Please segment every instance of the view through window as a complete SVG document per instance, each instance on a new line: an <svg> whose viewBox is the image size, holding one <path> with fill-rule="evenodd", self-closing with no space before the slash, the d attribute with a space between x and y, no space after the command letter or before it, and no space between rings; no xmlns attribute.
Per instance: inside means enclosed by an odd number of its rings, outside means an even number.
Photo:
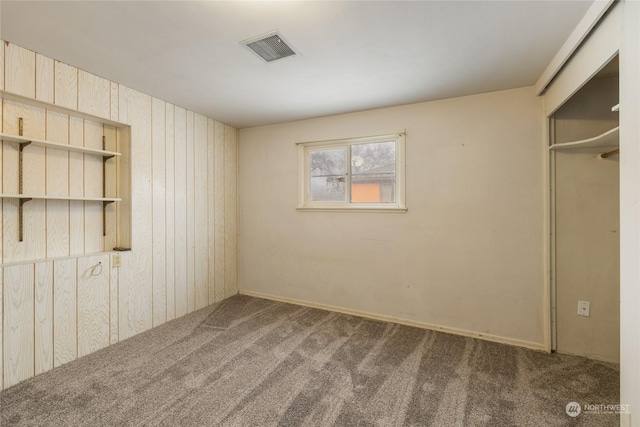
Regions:
<svg viewBox="0 0 640 427"><path fill-rule="evenodd" d="M301 184L303 202L301 208L369 208L383 209L404 208L402 193L404 159L403 155L404 134L391 135L333 141L326 141L301 144L301 159L305 163L299 166L304 170L304 178Z"/></svg>

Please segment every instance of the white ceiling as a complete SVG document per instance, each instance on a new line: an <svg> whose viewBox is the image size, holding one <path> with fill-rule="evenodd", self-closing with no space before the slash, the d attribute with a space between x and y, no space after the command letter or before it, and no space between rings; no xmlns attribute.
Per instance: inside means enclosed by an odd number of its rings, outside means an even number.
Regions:
<svg viewBox="0 0 640 427"><path fill-rule="evenodd" d="M374 1L292 1L286 2L196 1L79 1L0 1L0 38L240 128L533 85L593 1ZM238 42L277 29L300 52L300 56L267 64Z"/></svg>

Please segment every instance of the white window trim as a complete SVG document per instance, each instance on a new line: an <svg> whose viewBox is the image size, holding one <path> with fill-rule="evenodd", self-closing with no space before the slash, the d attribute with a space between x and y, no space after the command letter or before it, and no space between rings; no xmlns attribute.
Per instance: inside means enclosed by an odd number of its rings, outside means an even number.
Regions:
<svg viewBox="0 0 640 427"><path fill-rule="evenodd" d="M388 134L330 140L298 142L298 203L297 210L302 211L360 212L396 212L403 213L407 211L406 202L405 159L405 131ZM396 144L396 203L349 203L349 193L347 192L347 202L317 202L309 200L310 188L309 166L307 153L312 149L327 148L334 146L344 146L348 147L353 144L369 143L394 140ZM346 149L346 155L350 156L350 150ZM350 173L349 163L347 160L346 165ZM347 185L347 191L349 190L349 185ZM350 184L350 175L348 180Z"/></svg>

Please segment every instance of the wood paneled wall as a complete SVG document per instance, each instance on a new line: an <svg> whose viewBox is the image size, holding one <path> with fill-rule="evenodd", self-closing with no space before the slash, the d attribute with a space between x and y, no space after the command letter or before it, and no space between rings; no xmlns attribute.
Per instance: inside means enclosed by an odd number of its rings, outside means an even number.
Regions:
<svg viewBox="0 0 640 427"><path fill-rule="evenodd" d="M15 118L25 116L25 134L52 141L101 148L101 135L107 136L107 150L131 150L131 252L121 252L121 267L113 267L111 254L103 250L115 246L116 208L107 208L107 236L102 235L102 206L80 201L32 201L25 205L25 243L15 241L17 199L0 199L3 223L0 232L0 319L0 388L4 388L237 293L237 224L236 185L237 155L236 130L224 124L12 44L0 42L0 89L131 126L131 141L117 141L115 128L84 119L10 101L0 101L0 120L3 132L17 134ZM24 193L100 196L102 189L102 163L78 153L39 147L26 147L25 161L34 172L24 179ZM3 194L18 192L13 177L18 152L15 144L3 143L0 152L0 174ZM106 177L117 174L115 163L107 163ZM107 192L115 191L111 179L106 178Z"/></svg>

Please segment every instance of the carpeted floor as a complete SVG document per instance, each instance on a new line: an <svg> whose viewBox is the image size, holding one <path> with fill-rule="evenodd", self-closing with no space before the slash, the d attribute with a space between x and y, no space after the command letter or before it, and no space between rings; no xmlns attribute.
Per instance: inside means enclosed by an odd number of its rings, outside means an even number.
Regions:
<svg viewBox="0 0 640 427"><path fill-rule="evenodd" d="M0 393L1 425L110 426L138 425L313 426L400 426L538 426L551 425L618 426L619 415L584 413L573 419L565 414L566 403L573 401L583 404L614 404L619 402L619 372L617 366L572 356L548 354L500 344L244 296L236 296L21 383Z"/></svg>

